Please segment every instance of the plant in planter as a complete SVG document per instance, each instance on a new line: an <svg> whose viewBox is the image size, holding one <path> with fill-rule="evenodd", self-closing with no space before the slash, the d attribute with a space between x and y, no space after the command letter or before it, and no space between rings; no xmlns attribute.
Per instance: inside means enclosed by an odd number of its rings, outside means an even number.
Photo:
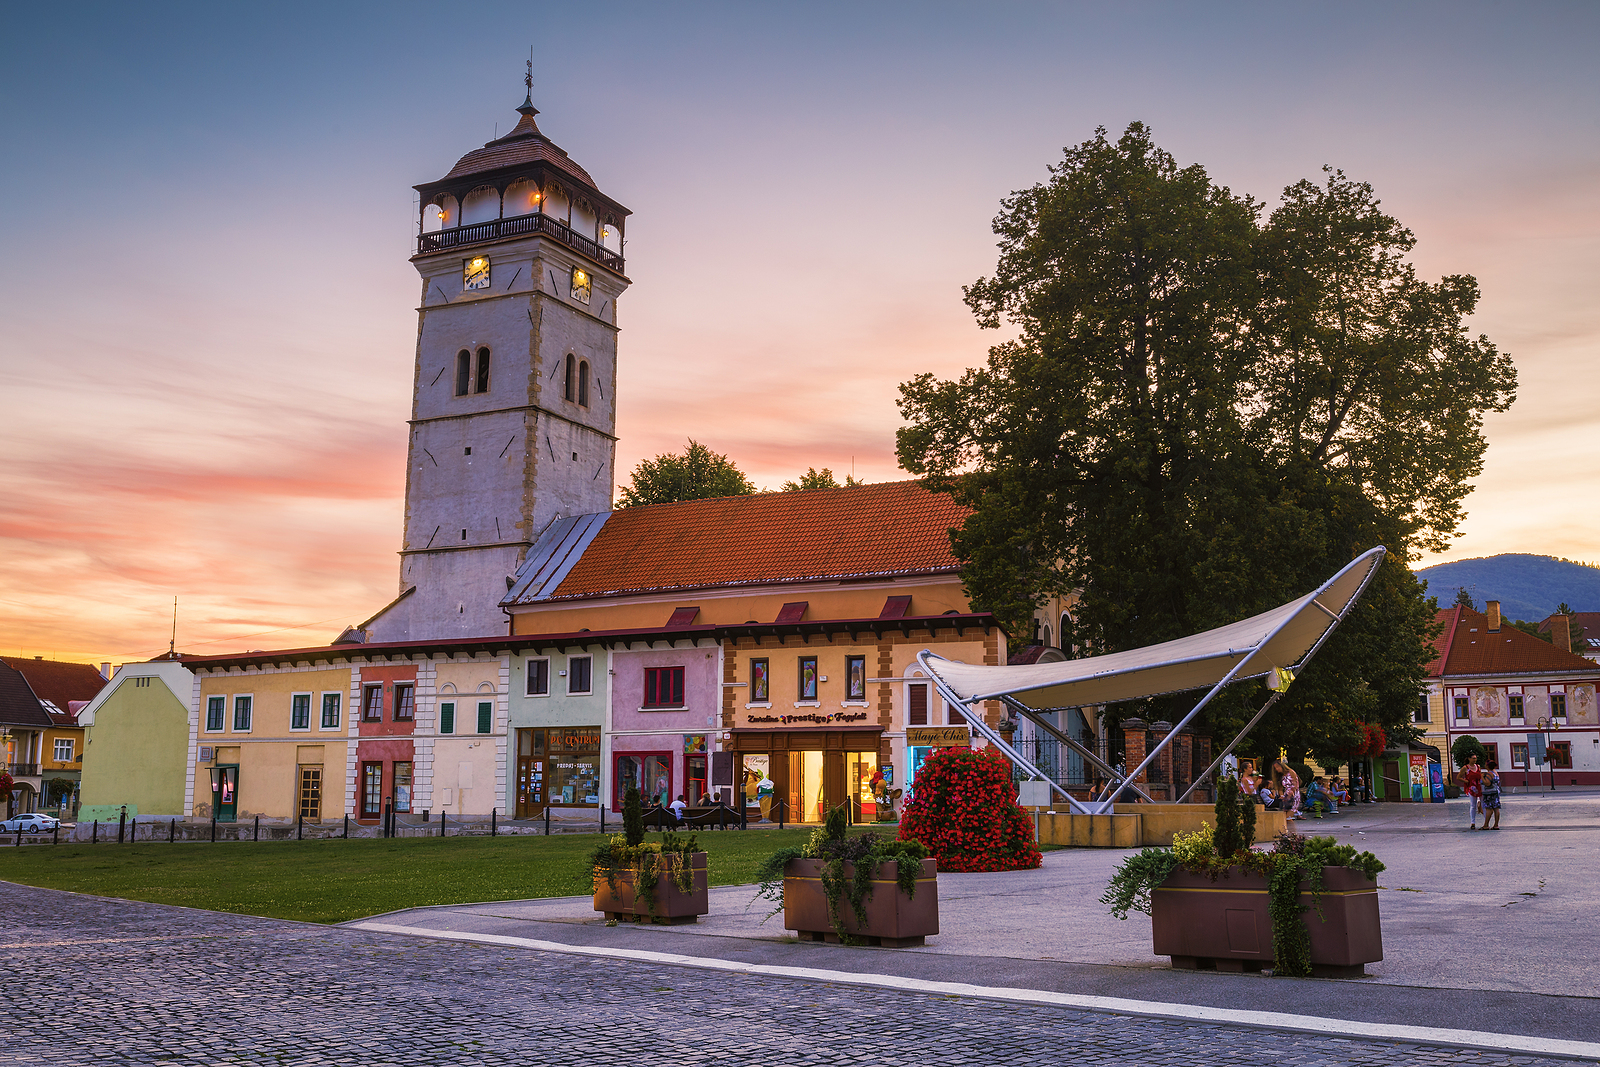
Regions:
<svg viewBox="0 0 1600 1067"><path fill-rule="evenodd" d="M850 836L844 807L830 810L824 825L813 832L805 847L779 849L766 858L758 872L757 898L774 903L766 918L783 911L785 928L797 930L804 939L835 940L846 944L877 943L891 948L923 943L927 935L937 933L937 865L920 842L891 840L872 832ZM878 894L879 885L889 882L888 867L893 866L894 894Z"/></svg>
<svg viewBox="0 0 1600 1067"><path fill-rule="evenodd" d="M628 916L642 922L692 922L709 911L706 854L698 850L696 834L683 837L668 831L659 842L646 842L641 801L637 789L630 786L624 797L624 834L612 836L593 851L589 859L594 872L594 910L605 913L611 921Z"/></svg>
<svg viewBox="0 0 1600 1067"><path fill-rule="evenodd" d="M1010 764L996 749L945 748L935 751L917 771L912 799L903 807L899 837L922 842L938 861L941 870L957 872L988 872L1038 868L1043 858L1034 843L1033 823L1017 802Z"/></svg>
<svg viewBox="0 0 1600 1067"><path fill-rule="evenodd" d="M1171 849L1147 848L1120 864L1102 900L1120 920L1135 910L1151 914L1155 953L1171 955L1176 967L1208 965L1235 970L1271 964L1276 975L1350 976L1362 973L1362 965L1382 958L1375 878L1385 867L1376 857L1327 837L1305 838L1287 831L1276 839L1270 852L1251 849L1254 809L1248 802L1240 806L1237 782L1228 777L1219 781L1215 829L1208 824L1194 834L1177 834ZM1224 891L1209 888L1221 878L1235 883Z"/></svg>

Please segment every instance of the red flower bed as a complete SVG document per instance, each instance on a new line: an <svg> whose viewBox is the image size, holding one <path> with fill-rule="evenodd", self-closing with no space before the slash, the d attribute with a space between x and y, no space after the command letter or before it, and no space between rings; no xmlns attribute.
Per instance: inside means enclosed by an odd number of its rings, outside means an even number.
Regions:
<svg viewBox="0 0 1600 1067"><path fill-rule="evenodd" d="M995 749L944 748L933 753L918 770L913 784L913 797L901 814L899 838L922 842L937 859L940 871L980 872L1039 868L1043 858L1033 843L1033 823L1017 803L1010 763Z"/></svg>

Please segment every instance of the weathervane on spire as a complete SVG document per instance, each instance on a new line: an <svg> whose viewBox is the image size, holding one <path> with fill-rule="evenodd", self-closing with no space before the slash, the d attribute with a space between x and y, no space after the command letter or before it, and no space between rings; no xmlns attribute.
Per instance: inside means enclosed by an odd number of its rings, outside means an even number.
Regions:
<svg viewBox="0 0 1600 1067"><path fill-rule="evenodd" d="M533 62L532 57L533 49L530 45L530 56L526 63L525 83L527 90L524 104L517 110L529 118L538 113L532 102L531 96L533 80L532 68Z"/></svg>

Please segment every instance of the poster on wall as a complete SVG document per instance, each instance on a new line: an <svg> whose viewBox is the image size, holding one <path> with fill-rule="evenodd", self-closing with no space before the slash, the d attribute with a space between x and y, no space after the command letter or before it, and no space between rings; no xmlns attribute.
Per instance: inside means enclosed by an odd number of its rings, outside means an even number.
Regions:
<svg viewBox="0 0 1600 1067"><path fill-rule="evenodd" d="M707 750L707 734L692 734L683 736L683 753L688 754L704 754Z"/></svg>
<svg viewBox="0 0 1600 1067"><path fill-rule="evenodd" d="M1410 792L1412 801L1421 801L1426 799L1428 776L1428 760L1424 753L1413 752L1409 755L1410 771Z"/></svg>

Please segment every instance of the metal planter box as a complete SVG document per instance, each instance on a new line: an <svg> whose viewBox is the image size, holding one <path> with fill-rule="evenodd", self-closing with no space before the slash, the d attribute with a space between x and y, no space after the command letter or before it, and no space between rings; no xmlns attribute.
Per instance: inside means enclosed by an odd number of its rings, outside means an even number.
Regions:
<svg viewBox="0 0 1600 1067"><path fill-rule="evenodd" d="M938 933L937 861L930 858L923 860L915 894L909 898L897 885L897 868L894 862L880 863L872 879L874 890L864 903L865 922L858 919L846 896L842 895L839 905L841 924L848 935L884 947L909 947L923 945L927 936ZM795 859L786 865L783 889L784 928L797 931L802 940L839 942L838 936L829 917L828 904L821 880L822 859ZM844 864L844 879L854 878L854 865Z"/></svg>
<svg viewBox="0 0 1600 1067"><path fill-rule="evenodd" d="M663 865L672 864L657 875L652 914L648 915L637 907L634 883L634 873L631 869L615 872L615 893L603 873L597 871L594 879L593 910L604 913L607 919L646 918L650 921L672 924L697 922L697 916L709 913L707 870L707 853L697 851L689 857L692 874L691 887L688 891L680 890L670 875L677 861L674 856L666 858Z"/></svg>
<svg viewBox="0 0 1600 1067"><path fill-rule="evenodd" d="M1236 868L1214 882L1210 877L1176 869L1152 895L1153 952L1171 957L1174 969L1259 970L1275 961L1266 877ZM1383 958L1376 882L1361 872L1343 867L1324 867L1325 890L1320 894L1321 921L1314 908L1303 915L1310 934L1313 975L1319 977L1358 977L1365 973L1363 965ZM1311 897L1302 882L1301 904L1311 906Z"/></svg>

